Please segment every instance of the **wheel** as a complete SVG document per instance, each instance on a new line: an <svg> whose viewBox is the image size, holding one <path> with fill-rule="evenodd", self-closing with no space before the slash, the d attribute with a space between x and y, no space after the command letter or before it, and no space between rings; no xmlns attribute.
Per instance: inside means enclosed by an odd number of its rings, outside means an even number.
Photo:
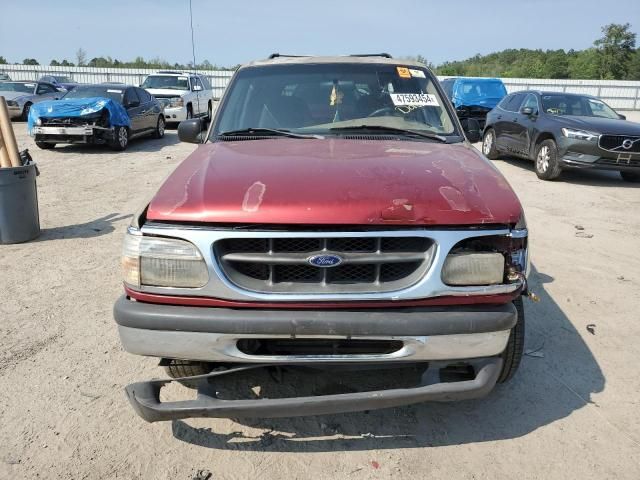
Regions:
<svg viewBox="0 0 640 480"><path fill-rule="evenodd" d="M545 180L553 180L559 177L562 170L558 160L557 146L554 140L548 139L540 143L536 149L535 164L535 170L538 178Z"/></svg>
<svg viewBox="0 0 640 480"><path fill-rule="evenodd" d="M519 366L523 354L525 335L525 317L522 296L513 301L517 311L517 323L511 330L506 349L502 354L503 364L501 372L497 383L504 383L510 380L516 372Z"/></svg>
<svg viewBox="0 0 640 480"><path fill-rule="evenodd" d="M114 140L110 143L110 147L114 150L119 151L123 151L127 148L129 139L129 135L127 127L122 126L118 126L115 130L114 135Z"/></svg>
<svg viewBox="0 0 640 480"><path fill-rule="evenodd" d="M172 379L206 374L211 372L213 368L211 364L204 362L182 360L170 359L165 367L167 373ZM182 384L190 388L195 388L197 382L181 381Z"/></svg>
<svg viewBox="0 0 640 480"><path fill-rule="evenodd" d="M494 160L498 158L499 154L496 148L496 139L494 130L490 128L486 130L483 137L482 152L488 159Z"/></svg>
<svg viewBox="0 0 640 480"><path fill-rule="evenodd" d="M36 146L43 150L52 149L54 148L56 144L54 143L44 142L40 141L36 141Z"/></svg>
<svg viewBox="0 0 640 480"><path fill-rule="evenodd" d="M620 171L620 174L623 180L628 182L635 183L639 183L640 181L640 173L625 171Z"/></svg>
<svg viewBox="0 0 640 480"><path fill-rule="evenodd" d="M26 103L23 109L23 114L22 112L21 120L26 121L28 120L28 116L32 105L31 103Z"/></svg>
<svg viewBox="0 0 640 480"><path fill-rule="evenodd" d="M164 137L166 125L165 122L164 117L160 115L157 121L157 125L153 135L154 137L155 138L160 139Z"/></svg>

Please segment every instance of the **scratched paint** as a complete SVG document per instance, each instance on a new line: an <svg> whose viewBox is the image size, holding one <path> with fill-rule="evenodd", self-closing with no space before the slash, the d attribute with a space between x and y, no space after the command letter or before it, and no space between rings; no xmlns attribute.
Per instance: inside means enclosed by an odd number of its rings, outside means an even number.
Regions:
<svg viewBox="0 0 640 480"><path fill-rule="evenodd" d="M263 200L264 195L266 190L266 185L259 181L256 181L248 188L244 196L242 208L245 212L257 212Z"/></svg>

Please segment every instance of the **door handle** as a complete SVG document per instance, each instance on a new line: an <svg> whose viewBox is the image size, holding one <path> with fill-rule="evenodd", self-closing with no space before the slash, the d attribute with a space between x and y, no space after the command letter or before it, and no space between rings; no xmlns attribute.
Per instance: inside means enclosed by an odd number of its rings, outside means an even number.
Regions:
<svg viewBox="0 0 640 480"><path fill-rule="evenodd" d="M497 118L498 120L502 119L502 115L498 115Z"/></svg>

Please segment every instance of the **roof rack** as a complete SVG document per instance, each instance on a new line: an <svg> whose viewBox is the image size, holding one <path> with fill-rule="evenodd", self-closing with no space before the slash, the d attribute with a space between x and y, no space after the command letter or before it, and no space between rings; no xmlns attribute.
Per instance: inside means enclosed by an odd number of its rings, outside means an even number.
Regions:
<svg viewBox="0 0 640 480"><path fill-rule="evenodd" d="M369 53L367 54L352 54L348 56L353 57L379 57L390 58L388 59L394 58L388 53Z"/></svg>
<svg viewBox="0 0 640 480"><path fill-rule="evenodd" d="M272 59L280 57L285 57L298 58L307 57L310 55L299 55L287 54L275 53L271 53L273 54L269 55L268 59Z"/></svg>

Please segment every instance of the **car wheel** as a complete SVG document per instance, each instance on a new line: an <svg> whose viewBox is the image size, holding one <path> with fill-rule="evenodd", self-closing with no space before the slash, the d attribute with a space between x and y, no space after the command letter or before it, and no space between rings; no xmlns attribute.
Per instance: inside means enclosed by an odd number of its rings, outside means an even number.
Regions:
<svg viewBox="0 0 640 480"><path fill-rule="evenodd" d="M538 178L545 180L553 180L559 177L562 170L558 160L557 146L554 140L548 139L540 143L536 149L535 164L535 170Z"/></svg>
<svg viewBox="0 0 640 480"><path fill-rule="evenodd" d="M117 126L114 133L114 138L110 144L112 149L118 151L123 151L127 148L129 139L128 131L127 127L121 126Z"/></svg>
<svg viewBox="0 0 640 480"><path fill-rule="evenodd" d="M35 143L38 148L46 150L48 149L52 149L55 147L56 143L52 143L39 141L36 141Z"/></svg>
<svg viewBox="0 0 640 480"><path fill-rule="evenodd" d="M158 139L160 139L164 137L166 125L165 122L164 117L160 116L159 115L157 122L156 130L154 132L154 137Z"/></svg>
<svg viewBox="0 0 640 480"><path fill-rule="evenodd" d="M26 103L23 109L23 114L22 112L21 120L26 121L28 120L28 116L32 105L31 103Z"/></svg>
<svg viewBox="0 0 640 480"><path fill-rule="evenodd" d="M211 372L213 368L212 364L204 362L182 360L170 359L165 366L165 370L172 379L207 374ZM189 388L195 388L198 382L181 381L180 383Z"/></svg>
<svg viewBox="0 0 640 480"><path fill-rule="evenodd" d="M486 130L483 137L482 152L487 158L494 160L498 158L499 154L496 148L496 139L494 130L490 128Z"/></svg>
<svg viewBox="0 0 640 480"><path fill-rule="evenodd" d="M635 183L639 183L640 181L640 173L625 171L621 171L620 174L623 180L628 182Z"/></svg>
<svg viewBox="0 0 640 480"><path fill-rule="evenodd" d="M522 296L513 301L516 308L517 314L517 323L511 330L506 348L502 355L503 364L501 372L497 383L504 383L510 380L516 372L519 366L523 354L525 335L525 317Z"/></svg>

